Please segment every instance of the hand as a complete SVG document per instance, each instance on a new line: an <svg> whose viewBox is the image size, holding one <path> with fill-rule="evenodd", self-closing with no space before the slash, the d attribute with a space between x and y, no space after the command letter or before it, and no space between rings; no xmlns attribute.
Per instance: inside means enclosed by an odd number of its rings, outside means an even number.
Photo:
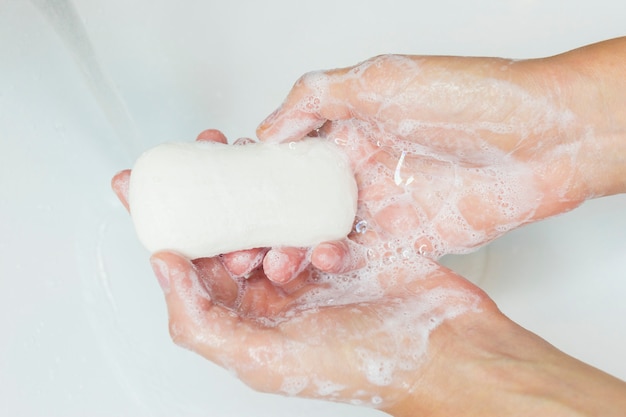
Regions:
<svg viewBox="0 0 626 417"><path fill-rule="evenodd" d="M165 293L170 319L170 332L175 342L194 351L228 369L255 389L262 391L362 404L389 410L399 406L409 397L429 395L433 388L421 372L437 352L431 351L430 334L439 328L444 338L455 337L450 323L478 320L477 316L499 316L496 306L482 291L454 273L419 255L390 253L383 257L369 259L367 265L353 266L359 273L331 274L321 272L309 265L290 283L278 287L268 280L262 268L253 268L246 278L236 276L226 267L236 255L188 260L174 253L162 252L152 255L153 268ZM361 244L353 243L352 250L362 256L384 247L379 238L367 233ZM126 208L130 171L124 171L113 178L113 188ZM218 131L207 131L200 135L201 140L226 141Z"/></svg>
<svg viewBox="0 0 626 417"><path fill-rule="evenodd" d="M204 258L191 261L173 253L163 252L152 255L152 265L166 298L171 336L175 342L228 369L252 387L261 391L338 401L379 408L396 416L432 415L480 415L484 417L508 415L571 415L574 411L594 415L621 416L626 389L624 383L568 357L504 317L482 291L456 274L417 254L391 252L394 242L384 242L384 235L367 232L360 243L350 240L353 252L366 256L381 249L388 249L386 256L369 259L353 273L328 274L307 265L293 281L281 286L273 284L260 268L252 268L247 279L232 274L226 267L233 259L226 257ZM126 208L129 171L124 171L113 178L113 187ZM219 131L206 131L199 139L226 141Z"/></svg>
<svg viewBox="0 0 626 417"><path fill-rule="evenodd" d="M439 86L447 103L431 91L432 102L423 102L424 116L400 118L389 123L376 116L404 103L385 98L382 106L368 113L368 99L377 107L376 96L355 95L351 98L362 106L343 100L348 84L347 69L321 75L322 80L338 75L339 84L321 83L333 87L311 93L311 75L297 85L282 109L258 131L261 139L297 140L319 126L319 135L344 146L352 161L360 188L359 221L363 220L347 240L322 244L313 250L310 260L321 265L323 272L307 264L307 252L294 248L237 254L239 271L248 274L247 280L234 274L228 257L189 261L171 252L152 255L153 268L165 292L170 318L170 331L175 341L232 370L243 380L258 390L377 406L395 415L573 415L621 415L625 406L624 383L562 354L545 342L506 319L482 291L432 260L439 254L436 247L417 247L420 235L430 241L431 231L416 236L411 230L411 204L430 206L410 191L416 181L423 181L428 191L428 172L441 175L452 198L436 198L435 210L445 213L455 204L464 221L477 230L502 232L508 228L574 207L586 198L624 191L623 143L615 132L623 132L623 117L605 117L613 122L612 128L594 119L598 112L582 117L581 106L569 106L576 123L519 124L517 106L505 115L478 102L477 113L467 104L446 115L459 126L447 125L435 115L452 103L454 83ZM479 212L473 213L466 195L453 178L469 185L488 183L488 167L503 169L508 161L521 170L504 171L510 189L538 195L534 212L516 208L501 226L484 215L482 230ZM528 93L509 97L523 109L532 109L546 92L546 115L537 110L529 120L558 121L547 109L567 110L564 98L553 94L568 82L554 86L528 69L529 81L518 74L507 80ZM298 277L280 287L267 280L273 256L289 253L287 273ZM446 234L443 222L435 230L446 248L461 251L471 247L478 235ZM468 74L487 74L495 78L498 60L458 60L456 70L467 63ZM397 80L372 77L371 91L385 94ZM475 98L500 96L478 81L467 93ZM114 177L114 188L124 203L129 171ZM600 157L607 138L619 145L615 153ZM512 127L528 129L516 141L514 131L499 131L508 121ZM596 151L590 152L590 125L598 140ZM555 60L549 71L577 58ZM441 167L448 164L462 169L453 175ZM435 75L437 66L426 65L425 75ZM614 101L610 88L598 95ZM606 169L592 170L599 160L605 161ZM481 194L497 202L494 191ZM588 134L576 142L578 129ZM564 140L550 141L550 131ZM484 149L488 157L481 161L479 148ZM500 121L480 115L502 115ZM403 123L428 119L433 123ZM481 122L467 131L474 119ZM474 195L477 207L484 201ZM356 74L354 83L365 82ZM558 156L559 146L567 151Z"/></svg>
<svg viewBox="0 0 626 417"><path fill-rule="evenodd" d="M350 68L307 74L298 81L281 107L260 126L257 133L262 141L298 140L318 128L315 134L343 145L354 163L360 190L360 216L376 220L371 226L411 240L413 249L433 259L448 253L463 253L495 239L513 228L573 209L588 198L624 191L624 140L616 147L613 138L626 127L624 117L603 115L606 103L592 103L598 96L613 97L610 91L594 91L592 80L574 81L582 71L576 51L550 60L515 61L487 58L380 56ZM322 245L313 252L312 262L319 268L328 271L345 270L345 264L354 264L344 246L336 241L332 246ZM291 270L298 271L304 259L294 248L289 248L293 258ZM289 280L287 272L278 280L270 270L269 277L279 282ZM594 49L608 48L602 44Z"/></svg>

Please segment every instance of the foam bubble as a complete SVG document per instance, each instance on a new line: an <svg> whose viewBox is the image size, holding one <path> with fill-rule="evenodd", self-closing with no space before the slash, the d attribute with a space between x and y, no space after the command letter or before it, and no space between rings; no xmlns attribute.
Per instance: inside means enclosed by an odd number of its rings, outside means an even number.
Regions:
<svg viewBox="0 0 626 417"><path fill-rule="evenodd" d="M356 352L359 356L362 362L362 369L368 381L377 386L387 386L391 384L393 379L393 373L395 366L395 359L391 357L385 357L365 349L356 349Z"/></svg>
<svg viewBox="0 0 626 417"><path fill-rule="evenodd" d="M347 388L345 385L336 383L332 381L326 380L315 380L314 383L317 389L316 395L320 397L328 397L335 398L342 394L340 393Z"/></svg>
<svg viewBox="0 0 626 417"><path fill-rule="evenodd" d="M303 376L285 377L279 391L289 396L295 396L305 390L309 384L309 377Z"/></svg>

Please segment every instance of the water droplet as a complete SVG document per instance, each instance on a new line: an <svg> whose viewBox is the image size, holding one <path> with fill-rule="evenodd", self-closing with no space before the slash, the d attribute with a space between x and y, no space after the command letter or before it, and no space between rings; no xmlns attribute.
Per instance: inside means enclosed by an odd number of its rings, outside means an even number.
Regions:
<svg viewBox="0 0 626 417"><path fill-rule="evenodd" d="M339 138L338 137L334 139L334 143L340 146L346 146L348 142L347 139Z"/></svg>
<svg viewBox="0 0 626 417"><path fill-rule="evenodd" d="M367 223L365 220L359 220L355 225L355 231L360 234L366 233L368 224Z"/></svg>
<svg viewBox="0 0 626 417"><path fill-rule="evenodd" d="M376 405L380 405L383 401L381 397L379 396L373 396L371 400L372 404Z"/></svg>
<svg viewBox="0 0 626 417"><path fill-rule="evenodd" d="M394 176L394 180L395 184L399 186L403 181L401 177L401 170L406 154L404 150L401 154L400 159L399 159L395 169Z"/></svg>

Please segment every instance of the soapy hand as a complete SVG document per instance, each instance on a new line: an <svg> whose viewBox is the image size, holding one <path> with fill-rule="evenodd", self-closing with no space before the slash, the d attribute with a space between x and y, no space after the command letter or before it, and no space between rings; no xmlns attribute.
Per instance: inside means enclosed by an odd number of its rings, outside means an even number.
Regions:
<svg viewBox="0 0 626 417"><path fill-rule="evenodd" d="M372 230L362 234L359 243L351 242L351 253L368 262L352 266L353 273L328 274L308 265L298 272L298 278L279 286L272 283L259 265L265 253L264 249L239 252L218 257L189 260L170 252L153 253L151 263L166 296L170 321L170 333L175 342L228 369L256 390L365 405L390 411L402 406L407 398L412 400L430 395L433 388L426 371L439 351L431 349L438 343L445 345L461 325L491 317L501 316L494 304L482 291L454 273L411 251L401 250L400 240L386 242ZM113 179L113 188L126 208L129 171L123 171ZM216 130L201 133L200 140L226 141L224 136ZM245 278L234 274L232 269L247 262L251 265ZM433 345L430 335L436 331L441 341Z"/></svg>
<svg viewBox="0 0 626 417"><path fill-rule="evenodd" d="M599 95L582 86L583 96L567 93L568 78L557 70L560 58L543 70L547 77L536 77L532 62L518 63L492 59L380 57L353 68L309 75L298 83L281 109L258 129L260 139L297 140L311 132L343 147L351 160L360 190L358 218L350 238L317 246L311 254L298 248L258 249L191 261L169 252L154 253L151 264L167 298L171 336L178 343L229 369L256 390L375 406L397 416L434 415L592 415L621 416L625 406L626 384L567 356L504 317L482 291L432 260L442 254L468 250L520 225L573 208L587 198L626 191L624 157L625 105L609 106L619 113L607 115L606 108L593 101ZM126 207L129 170L116 175L112 185ZM623 85L623 70L611 60L603 86ZM605 102L624 104L624 89L608 88L600 95ZM226 142L222 133L207 130L199 139ZM601 63L596 50L582 54L581 62ZM624 40L608 44L610 52L624 51ZM600 111L580 111L586 106Z"/></svg>
<svg viewBox="0 0 626 417"><path fill-rule="evenodd" d="M568 357L504 317L482 291L453 272L414 252L403 250L407 242L389 240L371 230L361 235L361 243L349 239L351 253L368 260L364 265L353 265L354 273L327 274L308 265L298 274L298 278L282 286L274 285L259 267L252 269L246 278L235 276L224 266L236 259L223 257L188 260L176 254L165 252L152 254L152 266L165 295L170 321L170 333L175 342L226 368L253 388L262 391L342 402L379 408L395 416L476 414L485 416L518 415L568 415L581 410L589 410L588 415L621 415L626 387L624 383ZM127 207L128 170L114 177L113 188ZM263 258L263 249L230 255L249 260ZM204 134L215 139L224 138L217 131Z"/></svg>
<svg viewBox="0 0 626 417"><path fill-rule="evenodd" d="M447 342L460 327L477 320L485 311L486 317L498 314L494 305L480 290L452 272L431 264L379 265L360 275L323 275L309 267L300 274L297 286L275 287L258 268L248 279L233 280L218 258L205 258L191 262L173 253L158 253L152 256L152 265L164 289L170 318L170 334L176 343L197 353L225 368L256 390L286 395L337 401L389 410L399 406L410 394L415 400L426 396L435 388L423 372L439 352L430 342L431 332L439 332L439 337Z"/></svg>
<svg viewBox="0 0 626 417"><path fill-rule="evenodd" d="M570 415L580 410L589 410L588 415L621 416L626 389L624 383L568 357L507 319L479 288L428 258L406 249L407 242L370 230L344 242L354 258L367 260L340 273L330 274L307 265L288 283L277 285L271 282L260 266L265 250L260 249L211 258L189 260L170 252L153 253L151 264L166 297L170 334L175 342L224 367L256 390L375 407L396 416L433 415ZM126 208L129 171L123 171L114 178L113 187ZM199 138L206 140L226 140L218 131L206 131ZM233 275L232 269L246 264L254 266L243 277ZM572 399L585 398L581 405ZM565 389L554 393L555 385Z"/></svg>
<svg viewBox="0 0 626 417"><path fill-rule="evenodd" d="M281 107L262 123L257 132L262 141L294 141L312 133L343 146L353 161L360 191L360 217L372 218L376 224L368 226L412 240L412 250L434 259L448 253L463 253L493 240L513 228L572 209L588 198L602 194L594 187L592 176L599 171L594 158L600 148L601 127L587 107L583 111L570 101L566 72L553 76L533 61L513 61L491 58L380 56L350 68L306 74L297 82ZM334 242L317 247L312 254L313 265L325 271L344 271L346 264L355 264L346 248L346 242ZM291 247L292 270L297 271L306 260ZM278 280L271 268L267 274L277 282L287 281L290 275L284 272Z"/></svg>

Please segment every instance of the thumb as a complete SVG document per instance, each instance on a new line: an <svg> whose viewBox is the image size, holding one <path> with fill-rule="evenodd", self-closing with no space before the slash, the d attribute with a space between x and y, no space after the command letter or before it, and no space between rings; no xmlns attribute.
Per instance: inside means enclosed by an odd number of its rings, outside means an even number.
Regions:
<svg viewBox="0 0 626 417"><path fill-rule="evenodd" d="M192 350L197 350L196 341L193 336L199 334L207 323L207 314L213 307L209 293L200 280L193 264L185 258L177 254L169 252L158 252L151 257L150 262L159 283L164 293L168 311L170 336L175 343Z"/></svg>
<svg viewBox="0 0 626 417"><path fill-rule="evenodd" d="M281 348L283 341L276 329L262 326L252 320L247 320L239 316L233 311L212 303L204 284L192 262L176 254L168 252L161 252L153 255L150 262L164 291L169 317L169 329L172 340L180 346L188 349L229 370L255 389L267 390L275 386L278 377L270 378L271 373L281 368L280 361L284 359ZM261 361L258 351L264 352ZM264 360L271 360L268 365Z"/></svg>
<svg viewBox="0 0 626 417"><path fill-rule="evenodd" d="M346 104L347 98L347 81L344 75L348 69L338 69L336 70L310 72L301 77L295 84L282 105L265 119L258 127L256 133L260 140L266 142L283 142L301 139L310 132L321 127L328 120L339 120L351 117L349 108Z"/></svg>

